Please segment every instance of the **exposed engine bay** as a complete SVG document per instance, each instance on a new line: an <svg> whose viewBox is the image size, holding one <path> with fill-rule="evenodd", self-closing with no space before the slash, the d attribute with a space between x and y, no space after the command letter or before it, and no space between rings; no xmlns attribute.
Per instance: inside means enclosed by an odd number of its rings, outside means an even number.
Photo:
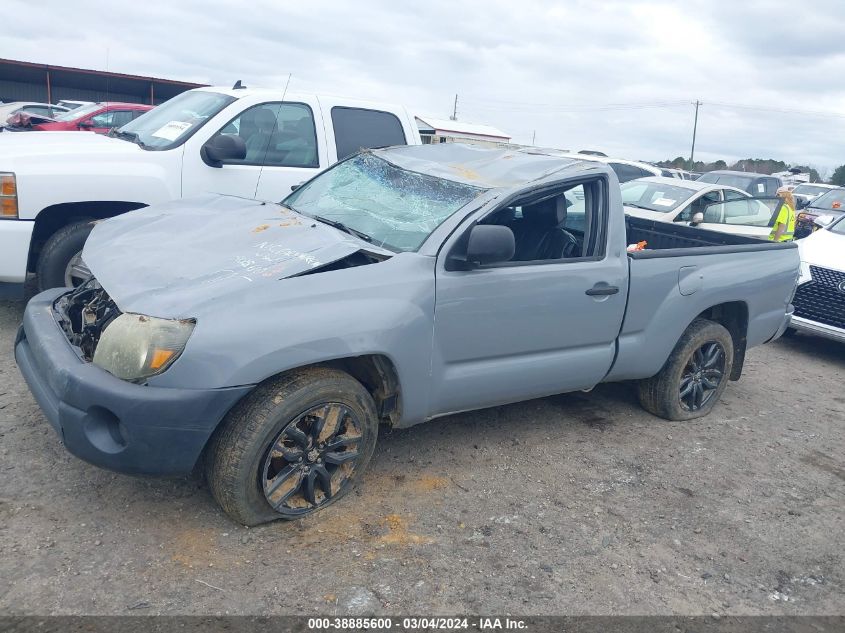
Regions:
<svg viewBox="0 0 845 633"><path fill-rule="evenodd" d="M108 324L122 314L108 294L100 285L95 278L91 278L70 292L59 297L54 304L54 316L71 344L79 349L85 361L91 361L102 333Z"/></svg>

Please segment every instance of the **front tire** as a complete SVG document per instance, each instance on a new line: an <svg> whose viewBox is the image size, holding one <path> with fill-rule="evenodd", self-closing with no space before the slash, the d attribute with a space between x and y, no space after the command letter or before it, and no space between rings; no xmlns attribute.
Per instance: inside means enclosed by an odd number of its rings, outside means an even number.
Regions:
<svg viewBox="0 0 845 633"><path fill-rule="evenodd" d="M374 451L378 430L378 419L373 399L361 383L342 371L318 367L293 371L261 384L227 415L208 449L206 463L206 476L212 495L224 511L238 523L251 526L278 519L295 519L324 508L344 496L366 467Z"/></svg>
<svg viewBox="0 0 845 633"><path fill-rule="evenodd" d="M732 338L728 330L718 323L703 319L697 319L684 332L661 371L652 377L639 382L639 400L644 409L655 415L670 420L689 420L707 415L718 401L727 385L732 368L734 351Z"/></svg>
<svg viewBox="0 0 845 633"><path fill-rule="evenodd" d="M90 276L90 272L81 260L81 252L94 224L92 220L82 220L63 227L54 233L46 242L39 256L36 268L38 280L38 287L40 291L58 287L76 286Z"/></svg>

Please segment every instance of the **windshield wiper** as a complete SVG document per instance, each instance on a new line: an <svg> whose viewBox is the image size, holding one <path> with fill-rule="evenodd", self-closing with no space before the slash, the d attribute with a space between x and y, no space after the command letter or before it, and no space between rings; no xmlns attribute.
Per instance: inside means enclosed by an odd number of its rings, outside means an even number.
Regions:
<svg viewBox="0 0 845 633"><path fill-rule="evenodd" d="M623 203L623 206L627 206L650 211L654 211L654 209L633 203Z"/></svg>
<svg viewBox="0 0 845 633"><path fill-rule="evenodd" d="M354 236L355 236L367 242L372 242L373 238L365 233L361 232L346 225L338 221L333 220L320 216L312 216L317 220L323 223Z"/></svg>
<svg viewBox="0 0 845 633"><path fill-rule="evenodd" d="M132 142L138 144L141 148L145 148L145 144L140 139L137 133L126 131L122 131L116 128L114 128L109 132L108 136L118 138Z"/></svg>

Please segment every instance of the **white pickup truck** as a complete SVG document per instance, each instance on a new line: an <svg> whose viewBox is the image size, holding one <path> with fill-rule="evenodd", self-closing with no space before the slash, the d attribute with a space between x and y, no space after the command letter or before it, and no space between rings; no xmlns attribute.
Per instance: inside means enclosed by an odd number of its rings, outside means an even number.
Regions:
<svg viewBox="0 0 845 633"><path fill-rule="evenodd" d="M360 148L421 144L413 116L401 106L309 94L284 94L282 90L248 89L237 86L233 88L201 88L185 92L107 136L76 132L52 132L0 135L0 298L22 296L26 272L37 272L40 289L78 284L88 274L79 254L95 220L112 217L147 205L211 192L278 201L291 192L291 188Z"/></svg>

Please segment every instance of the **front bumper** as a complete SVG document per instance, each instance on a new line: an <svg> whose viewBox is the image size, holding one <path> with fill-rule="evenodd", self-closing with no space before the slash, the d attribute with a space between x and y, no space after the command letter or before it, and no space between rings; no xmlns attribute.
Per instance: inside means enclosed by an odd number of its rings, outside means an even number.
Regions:
<svg viewBox="0 0 845 633"><path fill-rule="evenodd" d="M796 330L805 333L827 338L838 341L845 342L845 329L839 328L800 317L793 316L789 325Z"/></svg>
<svg viewBox="0 0 845 633"><path fill-rule="evenodd" d="M162 475L183 475L192 471L207 441L227 411L242 397L251 390L251 386L207 390L163 388L134 384L119 379L79 357L55 321L52 304L65 289L55 289L37 295L28 304L15 343L15 355L18 366L41 409L69 452L97 466L131 474Z"/></svg>

